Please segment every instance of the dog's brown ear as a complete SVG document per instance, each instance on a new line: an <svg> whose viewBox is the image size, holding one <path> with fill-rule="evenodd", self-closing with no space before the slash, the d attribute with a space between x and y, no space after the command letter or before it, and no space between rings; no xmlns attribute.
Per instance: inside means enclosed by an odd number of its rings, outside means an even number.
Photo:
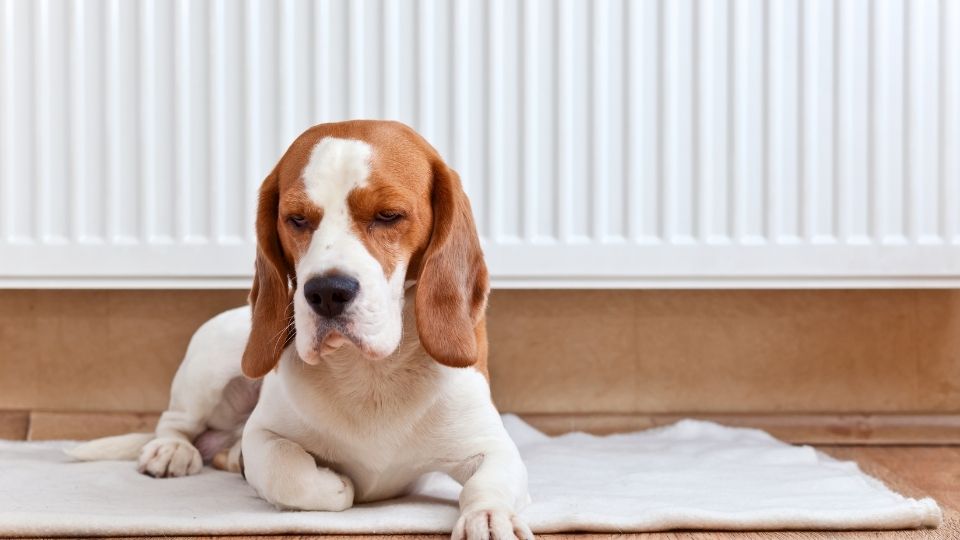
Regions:
<svg viewBox="0 0 960 540"><path fill-rule="evenodd" d="M252 327L242 359L242 371L247 377L254 378L262 377L276 366L282 351L295 334L292 323L293 313L290 291L292 272L284 256L278 232L279 192L279 174L276 168L261 184L256 222L257 240L257 250L254 279L249 297L252 313Z"/></svg>
<svg viewBox="0 0 960 540"><path fill-rule="evenodd" d="M469 203L457 173L438 160L433 167L432 205L433 225L430 241L422 256L415 300L415 309L420 340L427 353L441 364L454 367L466 367L476 363L486 346L479 341L484 335L478 328L485 309L489 290L488 275Z"/></svg>

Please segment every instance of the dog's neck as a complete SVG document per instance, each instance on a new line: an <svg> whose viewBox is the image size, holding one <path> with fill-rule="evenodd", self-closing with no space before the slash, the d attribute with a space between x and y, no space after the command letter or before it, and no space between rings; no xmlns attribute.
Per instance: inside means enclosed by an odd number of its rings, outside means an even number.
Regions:
<svg viewBox="0 0 960 540"><path fill-rule="evenodd" d="M294 349L284 374L289 377L288 384L308 384L316 391L312 394L322 397L324 407L338 408L345 420L352 418L368 422L377 418L388 419L398 414L415 415L417 410L426 410L437 396L432 392L442 367L426 354L418 338L414 308L415 286L406 291L403 313L403 329L401 341L396 351L385 359L373 360L365 357L357 347L350 343L323 358L317 365L308 365L297 357Z"/></svg>

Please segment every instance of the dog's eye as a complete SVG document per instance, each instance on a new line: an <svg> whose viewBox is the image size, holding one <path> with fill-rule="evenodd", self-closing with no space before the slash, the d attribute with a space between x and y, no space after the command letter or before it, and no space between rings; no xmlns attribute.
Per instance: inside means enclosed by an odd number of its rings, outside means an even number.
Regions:
<svg viewBox="0 0 960 540"><path fill-rule="evenodd" d="M301 229L305 228L308 224L307 220L304 216L300 215L292 215L287 218L288 223L296 229Z"/></svg>
<svg viewBox="0 0 960 540"><path fill-rule="evenodd" d="M395 211L381 211L376 214L375 218L377 222L385 224L393 223L402 217L402 213Z"/></svg>

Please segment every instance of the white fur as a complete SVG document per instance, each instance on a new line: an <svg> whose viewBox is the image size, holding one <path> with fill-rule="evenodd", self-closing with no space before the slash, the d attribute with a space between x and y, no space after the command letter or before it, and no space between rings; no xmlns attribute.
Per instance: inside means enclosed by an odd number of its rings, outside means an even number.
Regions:
<svg viewBox="0 0 960 540"><path fill-rule="evenodd" d="M139 470L155 476L181 476L198 472L193 442L202 431L243 427L242 449L246 478L262 497L281 508L307 510L341 510L355 503L401 496L426 472L441 471L465 485L460 498L462 514L452 534L455 539L501 538L510 530L519 538L533 538L529 530L515 515L528 501L526 470L491 401L486 378L473 368L447 368L429 358L418 341L412 309L416 287L409 289L403 315L404 339L392 356L374 362L349 343L314 366L301 361L292 345L283 352L278 369L265 376L254 411L246 418L251 403L234 397L255 383L242 378L239 361L250 329L249 307L224 312L202 326L193 337L186 356L174 379L170 407L161 417L154 440L148 442L140 435L93 441L71 451L79 459L130 458L130 448L119 456L118 447L129 447L134 437L142 445Z"/></svg>
<svg viewBox="0 0 960 540"><path fill-rule="evenodd" d="M425 472L443 470L463 482L470 478L478 464L483 469L491 461L504 460L495 473L502 475L513 500L501 501L511 508L523 501L526 476L515 447L508 437L490 398L486 378L476 370L443 367L425 355L417 337L412 309L406 309L405 340L394 354L382 362L367 361L348 345L314 367L302 363L291 348L285 351L277 371L265 377L262 397L244 430L243 447L248 481L253 485L267 488L260 494L277 505L284 505L284 493L272 493L267 486L272 469L263 466L265 460L249 458L264 451L260 442L270 433L295 442L324 463L335 464L334 468L352 479L357 503L401 495Z"/></svg>
<svg viewBox="0 0 960 540"><path fill-rule="evenodd" d="M246 478L262 497L283 509L340 511L355 503L391 498L405 493L425 472L445 472L464 485L460 498L461 516L453 531L453 539L534 538L516 513L528 502L526 470L491 401L487 379L475 369L443 367L428 356L419 341L413 307L416 287L404 282L406 269L401 260L389 278L353 231L346 199L351 190L366 183L372 149L363 142L328 138L317 144L302 175L309 195L324 211L324 217L296 271L299 283L333 269L355 277L361 284L360 293L347 310L349 342L319 356L317 318L299 290L294 299L297 341L284 350L277 369L264 378L262 384L241 377L241 358L250 330L250 309L245 307L222 313L202 326L193 337L172 385L170 406L158 422L156 437L148 441L141 435L94 441L72 450L79 459L132 458L134 444L140 448L139 471L158 477L192 475L200 470L200 440L215 432L230 471L239 468L236 442L242 428L242 452Z"/></svg>
<svg viewBox="0 0 960 540"><path fill-rule="evenodd" d="M127 460L136 459L144 445L156 438L154 433L130 433L97 439L64 451L66 454L75 459L83 461L106 460Z"/></svg>
<svg viewBox="0 0 960 540"><path fill-rule="evenodd" d="M348 326L338 329L371 357L382 358L395 350L400 339L403 282L406 266L398 263L391 276L387 277L379 261L371 255L355 232L348 201L350 191L366 185L370 171L370 160L374 152L370 145L362 141L327 137L317 143L302 174L306 192L311 201L323 210L323 217L296 269L299 283L303 284L311 277L336 271L357 279L361 290L342 316ZM321 342L331 328L309 308L301 286L294 296L296 335L296 347L300 357L312 365L320 361Z"/></svg>

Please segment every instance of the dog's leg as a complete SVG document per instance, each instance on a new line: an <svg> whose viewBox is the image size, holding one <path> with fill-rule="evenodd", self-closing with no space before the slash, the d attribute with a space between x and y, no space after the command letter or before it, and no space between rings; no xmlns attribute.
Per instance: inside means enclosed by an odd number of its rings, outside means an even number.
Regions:
<svg viewBox="0 0 960 540"><path fill-rule="evenodd" d="M211 461L211 465L217 469L237 473L244 474L241 450L241 440L237 439L231 447L222 449L214 455Z"/></svg>
<svg viewBox="0 0 960 540"><path fill-rule="evenodd" d="M138 471L156 477L176 477L199 473L203 464L203 457L194 444L195 439L209 428L213 417L231 416L223 410L237 408L234 403L241 401L231 398L234 394L243 395L253 383L242 379L240 360L249 332L250 310L245 307L223 313L204 324L193 336L183 362L177 372L172 385L170 405L160 418L156 430L156 438L144 445L139 456ZM237 411L237 421L241 422L255 402L256 392L246 411ZM226 426L213 426L222 429Z"/></svg>
<svg viewBox="0 0 960 540"><path fill-rule="evenodd" d="M452 476L463 484L460 500L461 515L452 533L452 540L520 539L530 540L534 538L529 528L516 514L528 501L526 469L513 442L508 439L492 445L474 459L479 461L479 466L464 466L452 472Z"/></svg>
<svg viewBox="0 0 960 540"><path fill-rule="evenodd" d="M316 463L315 459L298 444L266 430L248 425L244 432L242 440L242 453L246 479L264 499L282 509L322 511L341 511L353 506L354 488L350 479Z"/></svg>
<svg viewBox="0 0 960 540"><path fill-rule="evenodd" d="M203 434L206 439L215 439L209 434L223 434L218 438L223 439L217 447L208 448L208 459L219 450L219 446L229 446L236 438L226 436L227 432L208 431L211 418L222 408L222 396L232 380L225 382L216 378L207 379L208 386L200 388L196 381L185 381L194 387L189 391L185 390L183 380L178 375L173 384L171 403L167 411L162 414L156 429L156 437L143 447L139 456L138 469L141 473L158 478L184 476L198 473L202 469L204 457L198 447L197 439Z"/></svg>
<svg viewBox="0 0 960 540"><path fill-rule="evenodd" d="M144 446L139 457L138 470L142 473L155 477L176 477L195 474L201 470L204 460L210 460L222 450L230 452L232 446L238 446L239 431L244 419L256 403L256 397L259 386L256 382L236 377L225 382L217 378L207 379L208 385L203 391L183 392L189 399L172 399L169 409L162 414L156 429L156 437ZM244 403L229 397L241 393L250 399ZM175 382L173 392L182 391ZM239 471L230 465L224 470ZM233 453L237 458L239 450Z"/></svg>
<svg viewBox="0 0 960 540"><path fill-rule="evenodd" d="M442 470L463 485L459 500L461 513L452 533L452 540L469 540L508 539L531 540L533 536L528 526L517 515L529 502L527 472L516 445L508 433L497 410L489 400L489 391L484 379L481 385L475 385L476 394L469 393L470 386L463 385L467 390L458 403L463 408L450 410L460 421L447 421L443 424L450 430L448 441L454 441L453 446L445 450L447 464Z"/></svg>
<svg viewBox="0 0 960 540"><path fill-rule="evenodd" d="M142 447L138 462L138 472L158 478L184 476L198 473L202 469L203 461L199 451L191 441L203 431L204 417L194 416L188 411L168 410L163 413L159 422L155 438Z"/></svg>

